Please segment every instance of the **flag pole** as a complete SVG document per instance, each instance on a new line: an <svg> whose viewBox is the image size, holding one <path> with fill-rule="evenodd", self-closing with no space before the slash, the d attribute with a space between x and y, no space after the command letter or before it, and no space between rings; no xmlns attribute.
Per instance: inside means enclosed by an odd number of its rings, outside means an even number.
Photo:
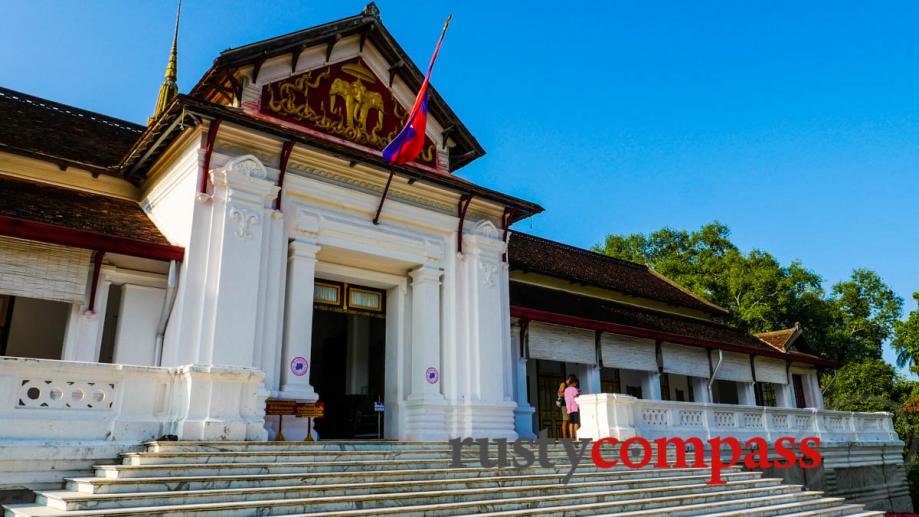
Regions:
<svg viewBox="0 0 919 517"><path fill-rule="evenodd" d="M426 74L414 106L408 121L403 129L383 152L385 158L387 149L396 141L400 141L399 147L394 156L386 158L389 162L389 174L379 204L372 222L374 225L378 225L382 209L388 193L394 174L394 165L399 159L404 150L403 143L406 137L406 131L413 122L418 112L417 107L419 102L423 102L422 95L426 95L426 88L430 78L432 70L447 29L452 19L452 12L446 19L432 57Z"/></svg>

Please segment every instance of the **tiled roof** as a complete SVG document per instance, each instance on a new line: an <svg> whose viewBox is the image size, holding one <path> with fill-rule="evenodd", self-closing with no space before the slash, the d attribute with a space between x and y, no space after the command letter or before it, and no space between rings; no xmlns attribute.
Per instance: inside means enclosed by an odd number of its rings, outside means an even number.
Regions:
<svg viewBox="0 0 919 517"><path fill-rule="evenodd" d="M784 352L788 351L790 346L797 338L801 332L799 325L791 328L768 332L755 334L756 337L773 347Z"/></svg>
<svg viewBox="0 0 919 517"><path fill-rule="evenodd" d="M657 336L656 338L681 343L769 356L828 366L836 365L832 362L812 355L795 352L785 353L777 350L752 335L725 325L658 311L641 308L615 302L512 281L510 283L510 303L513 314L516 309L526 309L588 321L606 323Z"/></svg>
<svg viewBox="0 0 919 517"><path fill-rule="evenodd" d="M0 216L4 216L61 226L68 228L126 238L157 244L169 244L168 240L164 237L142 209L137 202L70 189L0 176Z"/></svg>
<svg viewBox="0 0 919 517"><path fill-rule="evenodd" d="M0 87L0 150L36 157L61 164L82 167L96 172L109 173L112 167L118 164L141 134L144 127L136 124L25 94Z"/></svg>
<svg viewBox="0 0 919 517"><path fill-rule="evenodd" d="M671 305L689 308L720 316L727 314L726 310L696 296L644 265L623 260L516 231L510 235L508 256L511 268L558 277L568 280L610 289L630 295L664 302Z"/></svg>

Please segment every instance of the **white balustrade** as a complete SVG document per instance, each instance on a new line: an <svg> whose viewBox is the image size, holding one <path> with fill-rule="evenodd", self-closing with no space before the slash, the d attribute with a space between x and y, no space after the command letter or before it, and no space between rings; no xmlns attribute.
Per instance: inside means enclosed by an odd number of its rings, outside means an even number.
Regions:
<svg viewBox="0 0 919 517"><path fill-rule="evenodd" d="M187 440L222 439L264 439L264 393L259 389L263 373L247 368L196 365L168 368L4 357L0 357L0 441L34 440L66 442L108 441L137 442L171 434Z"/></svg>
<svg viewBox="0 0 919 517"><path fill-rule="evenodd" d="M743 441L756 437L762 437L771 442L787 435L798 440L811 436L820 438L822 444L839 443L891 443L900 440L894 430L891 413L864 413L835 411L808 408L802 409L648 400L617 394L589 394L578 397L582 423L578 437L597 439L607 437L623 439L638 435L651 440L658 438L681 438L698 437L704 440L716 437L733 437Z"/></svg>

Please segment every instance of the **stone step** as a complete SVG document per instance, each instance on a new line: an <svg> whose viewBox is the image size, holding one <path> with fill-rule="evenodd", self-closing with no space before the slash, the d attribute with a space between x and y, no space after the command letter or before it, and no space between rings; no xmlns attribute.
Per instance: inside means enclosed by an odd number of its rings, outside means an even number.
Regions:
<svg viewBox="0 0 919 517"><path fill-rule="evenodd" d="M274 474L210 476L139 477L133 478L75 478L67 480L66 489L86 493L109 493L271 487L337 484L350 485L363 482L372 484L409 482L416 483L518 483L554 481L561 482L568 471L568 467L543 468L534 466L527 469L488 469L484 468L395 470L362 472L358 471L343 472ZM664 477L676 475L709 475L708 469L612 469L580 468L571 476L571 481L605 479L613 481L638 477ZM738 473L741 469L734 467L725 473Z"/></svg>
<svg viewBox="0 0 919 517"><path fill-rule="evenodd" d="M134 452L121 454L124 465L171 464L243 463L312 462L339 461L345 460L354 461L433 460L452 461L452 453L448 450L351 451L287 451L275 450L277 451L183 452ZM479 450L465 450L460 453L464 461L479 463ZM552 460L559 459L569 460L565 451L552 450L546 456ZM507 460L513 461L514 456L508 453ZM498 457L492 451L491 458ZM588 461L590 452L585 454Z"/></svg>
<svg viewBox="0 0 919 517"><path fill-rule="evenodd" d="M820 497L820 498L802 503L791 503L768 505L742 510L705 514L705 517L762 517L778 515L785 517L797 516L801 517L806 516L823 517L846 516L863 513L863 505L855 504L842 504L845 499L836 497Z"/></svg>
<svg viewBox="0 0 919 517"><path fill-rule="evenodd" d="M97 477L150 477L235 475L293 473L297 472L306 474L326 472L357 471L367 472L379 470L424 469L444 469L453 468L452 460L426 459L395 460L299 462L204 463L186 464L113 465L98 465L93 467ZM579 470L598 469L588 457L578 466ZM562 467L569 465L567 458L556 457L551 459L554 465ZM472 466L478 466L478 462L466 462Z"/></svg>
<svg viewBox="0 0 919 517"><path fill-rule="evenodd" d="M209 451L217 452L224 451L242 451L275 450L279 449L288 450L388 450L408 449L417 450L421 449L450 450L449 442L397 441L375 440L322 440L320 441L171 441L152 441L143 443L146 450L153 452L175 452L188 451L192 452Z"/></svg>
<svg viewBox="0 0 919 517"><path fill-rule="evenodd" d="M363 505L368 506L373 496L391 499L402 505L418 504L440 498L474 500L488 498L524 497L536 495L553 495L620 490L624 496L643 489L654 489L658 491L669 489L679 490L691 486L696 491L704 488L708 475L633 478L613 481L608 479L597 481L579 480L566 485L557 480L553 483L513 483L498 485L499 479L481 480L472 483L459 481L451 484L438 480L426 483L410 482L383 484L354 484L293 486L268 488L224 489L105 494L90 494L68 491L44 491L37 494L36 503L64 510L72 510L196 504L202 503L326 497L345 497L368 496ZM782 480L763 478L747 471L726 475L726 480L737 486L761 487L778 485Z"/></svg>
<svg viewBox="0 0 919 517"><path fill-rule="evenodd" d="M786 496L789 503L815 497L813 493L801 492L800 486L786 485L746 488L746 481L737 484L712 485L644 490L631 493L619 490L613 491L497 499L467 500L465 494L444 497L445 501L457 497L462 500L450 502L432 502L440 499L426 497L424 504L403 505L397 496L375 497L356 496L235 502L221 502L187 505L152 506L112 509L66 511L39 505L15 505L8 507L8 516L29 517L40 515L97 516L101 515L140 516L212 515L233 516L306 514L311 515L451 515L478 514L484 511L541 510L556 513L563 508L566 515L587 515L587 513L570 513L572 507L595 504L619 511L630 511L678 507L689 504L730 502L727 509L749 507L745 501L770 494L774 497ZM410 500L408 495L400 494L403 500ZM369 505L372 501L386 506ZM47 513L48 509L58 513Z"/></svg>
<svg viewBox="0 0 919 517"><path fill-rule="evenodd" d="M667 496L641 500L580 502L558 498L545 498L555 500L524 502L514 509L507 501L483 502L478 504L432 505L386 509L345 511L341 512L312 512L296 514L289 517L329 517L333 516L366 517L377 515L421 516L434 515L464 516L468 515L511 516L541 515L592 516L604 514L619 516L626 515L640 515L644 517L664 515L697 515L714 508L750 508L766 500L786 502L807 501L818 497L820 493L802 492L796 486L794 490L773 490L773 496L761 489L748 489L692 495ZM685 508L692 508L686 513Z"/></svg>
<svg viewBox="0 0 919 517"><path fill-rule="evenodd" d="M662 503L653 508L635 509L622 509L626 506L618 502L606 503L592 503L566 507L563 512L565 516L621 517L656 517L661 515L674 516L687 516L718 515L726 510L742 510L771 505L777 506L790 505L817 511L835 505L838 498L822 498L820 492L797 492L773 495L746 497L698 502L693 500L686 505L686 499L681 497L663 498L656 502ZM474 515L490 517L516 517L558 514L559 508L545 507L506 511L497 511L479 512ZM321 514L309 513L287 517L325 517L330 514ZM356 517L363 514L353 512L337 514L343 516ZM455 514L459 515L472 515L474 514Z"/></svg>
<svg viewBox="0 0 919 517"><path fill-rule="evenodd" d="M225 452L240 451L309 450L372 451L415 450L443 450L448 451L452 449L451 445L447 442L380 441L372 440L323 440L319 441L246 442L242 441L212 442L186 441L151 441L144 444L146 450L152 452ZM562 442L554 442L548 447L563 450ZM465 448L472 448L477 446L466 445Z"/></svg>

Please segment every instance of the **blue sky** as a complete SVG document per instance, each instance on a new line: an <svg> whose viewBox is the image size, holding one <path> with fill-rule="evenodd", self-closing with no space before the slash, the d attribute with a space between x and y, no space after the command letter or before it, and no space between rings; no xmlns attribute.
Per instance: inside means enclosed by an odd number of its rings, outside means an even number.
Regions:
<svg viewBox="0 0 919 517"><path fill-rule="evenodd" d="M746 250L756 247L770 251L785 263L797 258L824 277L828 285L846 277L854 266L874 269L914 308L910 293L919 289L919 174L919 42L915 39L919 2L599 2L595 4L547 2L399 2L379 1L384 23L418 64L427 62L445 15L455 14L432 81L489 154L459 172L469 180L543 204L547 212L519 225L519 229L588 248L609 233L647 232L665 226L694 229L716 218L732 228L734 241ZM0 32L0 85L140 123L149 116L165 66L175 10L173 1L28 1L5 1L4 30ZM365 2L185 0L180 38L179 88L186 93L222 50L351 15L361 10Z"/></svg>

